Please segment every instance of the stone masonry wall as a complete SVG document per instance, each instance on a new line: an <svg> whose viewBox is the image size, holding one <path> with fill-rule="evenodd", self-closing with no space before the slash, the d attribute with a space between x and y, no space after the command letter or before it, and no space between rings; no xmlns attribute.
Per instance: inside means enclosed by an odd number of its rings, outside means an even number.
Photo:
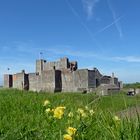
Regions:
<svg viewBox="0 0 140 140"><path fill-rule="evenodd" d="M47 70L49 71L45 71L41 73L40 78L40 83L41 91L47 91L50 92L48 91L53 92L55 91L55 70Z"/></svg>
<svg viewBox="0 0 140 140"><path fill-rule="evenodd" d="M88 89L88 69L82 69L80 70L74 71L74 86L76 89L74 90L79 91L83 91Z"/></svg>
<svg viewBox="0 0 140 140"><path fill-rule="evenodd" d="M96 88L96 82L95 75L95 71L92 70L88 70L88 88Z"/></svg>
<svg viewBox="0 0 140 140"><path fill-rule="evenodd" d="M108 85L115 85L119 87L119 85L118 78L114 77L114 73L112 77L110 76L104 76L99 72L97 68L92 69L94 70L82 69L78 69L77 70L78 66L76 61L69 62L69 58L62 58L58 61L52 62L45 62L47 61L42 59L36 61L36 71L37 72L33 73L26 74L24 70L20 73L15 74L10 76L11 75L5 75L4 78L4 87L11 87L19 89L23 89L35 91L41 91L54 92L58 91L67 92L87 92L94 91L94 89L100 87L101 84L105 84L104 87L108 89L113 89L108 87Z"/></svg>
<svg viewBox="0 0 140 140"><path fill-rule="evenodd" d="M44 64L44 70L47 71L45 70L50 70L57 69L55 70L68 69L69 67L69 62L68 58L62 58L58 61L52 62L48 62Z"/></svg>
<svg viewBox="0 0 140 140"><path fill-rule="evenodd" d="M73 74L75 73L68 71L70 70L64 70L60 72L62 73L61 74L62 86L62 91L65 92L72 92L75 90L74 87L75 89L74 85L74 81L73 76L74 78Z"/></svg>
<svg viewBox="0 0 140 140"><path fill-rule="evenodd" d="M18 74L14 74L13 77L13 88L22 89L28 88L28 74L22 73L16 73Z"/></svg>
<svg viewBox="0 0 140 140"><path fill-rule="evenodd" d="M41 73L43 70L44 72L44 66L46 62L47 61L42 59L40 60L36 60L36 73L42 74Z"/></svg>
<svg viewBox="0 0 140 140"><path fill-rule="evenodd" d="M13 83L12 75L6 74L4 76L4 88L8 88L12 87Z"/></svg>
<svg viewBox="0 0 140 140"><path fill-rule="evenodd" d="M29 79L29 90L34 91L38 91L39 86L38 85L39 74L35 73L29 73L29 77L28 75Z"/></svg>

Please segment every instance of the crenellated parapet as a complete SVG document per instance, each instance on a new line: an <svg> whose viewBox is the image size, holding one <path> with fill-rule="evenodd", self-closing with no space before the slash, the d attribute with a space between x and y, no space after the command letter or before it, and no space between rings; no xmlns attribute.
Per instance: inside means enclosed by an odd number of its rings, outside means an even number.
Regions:
<svg viewBox="0 0 140 140"><path fill-rule="evenodd" d="M74 61L70 62L68 58L64 57L65 58L60 58L58 61L50 62L47 61L42 59L40 60L36 60L36 72L41 73L42 71L53 70L53 69L58 70L69 70L73 71L77 70L78 66L77 61Z"/></svg>

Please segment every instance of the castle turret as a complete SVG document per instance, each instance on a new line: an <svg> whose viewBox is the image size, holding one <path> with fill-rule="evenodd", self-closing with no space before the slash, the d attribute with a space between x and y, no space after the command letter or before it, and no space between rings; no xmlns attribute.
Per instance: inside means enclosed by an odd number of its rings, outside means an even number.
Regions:
<svg viewBox="0 0 140 140"><path fill-rule="evenodd" d="M41 60L36 60L36 73L42 74L41 73L44 69L44 65L46 62L46 60L40 59Z"/></svg>

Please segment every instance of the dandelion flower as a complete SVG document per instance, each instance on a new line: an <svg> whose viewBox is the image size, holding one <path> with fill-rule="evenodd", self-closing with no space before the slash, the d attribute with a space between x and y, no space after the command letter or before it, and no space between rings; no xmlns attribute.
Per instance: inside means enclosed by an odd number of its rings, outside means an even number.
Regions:
<svg viewBox="0 0 140 140"><path fill-rule="evenodd" d="M51 112L51 110L52 109L48 108L44 111L47 113Z"/></svg>
<svg viewBox="0 0 140 140"><path fill-rule="evenodd" d="M92 109L90 110L89 111L90 115L93 115L95 113Z"/></svg>
<svg viewBox="0 0 140 140"><path fill-rule="evenodd" d="M64 140L72 140L72 137L68 134L64 134L63 137Z"/></svg>
<svg viewBox="0 0 140 140"><path fill-rule="evenodd" d="M43 106L46 106L51 103L50 102L49 100L45 100Z"/></svg>
<svg viewBox="0 0 140 140"><path fill-rule="evenodd" d="M78 108L77 112L80 114L83 114L84 112L85 111L81 108Z"/></svg>
<svg viewBox="0 0 140 140"><path fill-rule="evenodd" d="M64 111L65 107L63 107L59 106L61 107L56 107L54 110L54 115L53 116L58 119L61 119L64 113Z"/></svg>
<svg viewBox="0 0 140 140"><path fill-rule="evenodd" d="M87 116L83 109L79 108L78 108L77 112L83 117L86 117Z"/></svg>
<svg viewBox="0 0 140 140"><path fill-rule="evenodd" d="M71 111L68 115L68 117L72 117L71 118L74 116L72 112Z"/></svg>
<svg viewBox="0 0 140 140"><path fill-rule="evenodd" d="M118 116L114 116L114 120L116 121L120 121L120 118Z"/></svg>
<svg viewBox="0 0 140 140"><path fill-rule="evenodd" d="M85 112L80 115L83 117L87 117L87 116Z"/></svg>
<svg viewBox="0 0 140 140"><path fill-rule="evenodd" d="M72 127L68 127L67 129L67 133L71 136L75 134L77 130L77 129Z"/></svg>

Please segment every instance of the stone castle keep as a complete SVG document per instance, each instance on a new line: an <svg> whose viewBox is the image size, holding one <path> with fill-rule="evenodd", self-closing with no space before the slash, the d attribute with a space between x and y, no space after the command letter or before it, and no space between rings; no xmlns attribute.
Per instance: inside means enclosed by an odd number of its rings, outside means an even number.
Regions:
<svg viewBox="0 0 140 140"><path fill-rule="evenodd" d="M92 69L94 70L82 69L78 69L78 65L76 61L74 61L70 62L68 58L61 58L60 60L53 62L46 62L48 61L42 59L38 60L36 60L36 72L34 73L29 73L27 74L23 69L22 72L11 75L12 74L5 74L4 77L4 87L7 88L12 88L21 89L40 92L40 91L53 92L95 92L95 91L100 94L104 95L108 93L108 91L118 91L122 86L121 82L118 81L118 78L114 77L113 73L112 76L106 76L101 74L97 68Z"/></svg>

